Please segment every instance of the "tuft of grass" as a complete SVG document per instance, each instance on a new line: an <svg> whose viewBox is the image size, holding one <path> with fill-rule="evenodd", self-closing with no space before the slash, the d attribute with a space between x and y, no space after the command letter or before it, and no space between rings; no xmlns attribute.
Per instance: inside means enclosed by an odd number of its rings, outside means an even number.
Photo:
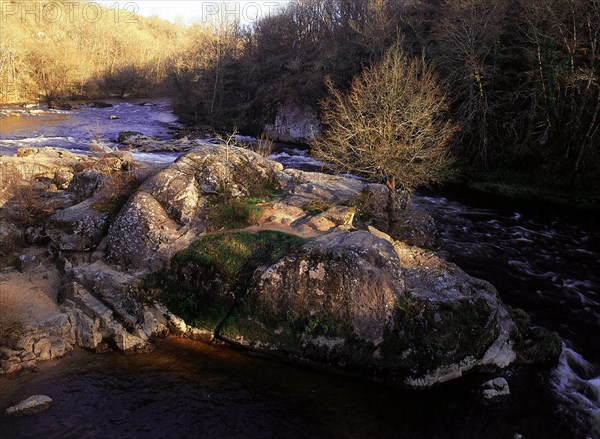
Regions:
<svg viewBox="0 0 600 439"><path fill-rule="evenodd" d="M227 230L246 227L256 223L262 215L264 211L269 204L268 198L244 198L240 199L234 198L230 198L220 202L210 208L206 218L209 220L211 230Z"/></svg>
<svg viewBox="0 0 600 439"><path fill-rule="evenodd" d="M263 157L267 158L271 155L274 145L274 141L268 137L268 136L264 131L258 139L256 148L256 152Z"/></svg>
<svg viewBox="0 0 600 439"><path fill-rule="evenodd" d="M521 359L528 363L536 364L542 366L551 366L556 365L562 351L562 341L559 335L555 332L545 328L539 327L531 328L530 334L531 338L525 342L525 346L521 353Z"/></svg>
<svg viewBox="0 0 600 439"><path fill-rule="evenodd" d="M322 213L330 209L333 205L332 203L326 202L322 200L313 200L308 203L301 208L306 212L311 215L317 215Z"/></svg>

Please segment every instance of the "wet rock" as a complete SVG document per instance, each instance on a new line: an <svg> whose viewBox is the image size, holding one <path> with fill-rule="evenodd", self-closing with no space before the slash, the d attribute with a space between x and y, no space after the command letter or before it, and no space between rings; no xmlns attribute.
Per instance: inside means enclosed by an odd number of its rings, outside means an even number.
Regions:
<svg viewBox="0 0 600 439"><path fill-rule="evenodd" d="M495 402L504 397L510 395L510 389L507 381L504 378L501 377L488 381L481 386L481 393L484 399L489 402Z"/></svg>
<svg viewBox="0 0 600 439"><path fill-rule="evenodd" d="M381 379L411 387L426 387L458 377L476 366L487 364L505 367L515 359L510 338L514 325L491 284L470 277L454 265L440 259L432 253L396 242L385 236L362 231L352 232L342 231L321 236L306 244L299 250L270 266L264 266L255 272L249 293L222 328L222 337L244 344L324 364L375 374Z"/></svg>
<svg viewBox="0 0 600 439"><path fill-rule="evenodd" d="M7 416L19 416L30 415L38 413L43 411L49 408L53 401L50 397L43 395L35 395L30 397L16 405L8 408L5 412Z"/></svg>
<svg viewBox="0 0 600 439"><path fill-rule="evenodd" d="M96 101L88 104L89 107L92 108L108 108L113 107L113 104L108 103L100 101Z"/></svg>
<svg viewBox="0 0 600 439"><path fill-rule="evenodd" d="M122 131L124 132L120 132L117 138L117 142L119 143L123 143L129 140L132 140L138 138L149 138L142 133L137 131Z"/></svg>
<svg viewBox="0 0 600 439"><path fill-rule="evenodd" d="M59 211L53 215L47 220L45 228L46 234L58 249L64 251L86 251L94 249L100 242L108 230L111 213L105 206L102 199L90 199L69 208Z"/></svg>
<svg viewBox="0 0 600 439"><path fill-rule="evenodd" d="M72 110L73 106L69 103L65 101L61 100L50 100L48 103L48 107L49 109L60 110Z"/></svg>

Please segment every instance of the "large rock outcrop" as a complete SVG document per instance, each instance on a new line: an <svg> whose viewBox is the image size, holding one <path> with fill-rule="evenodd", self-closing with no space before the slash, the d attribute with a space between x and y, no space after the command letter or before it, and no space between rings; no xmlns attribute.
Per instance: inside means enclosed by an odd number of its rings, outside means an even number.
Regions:
<svg viewBox="0 0 600 439"><path fill-rule="evenodd" d="M255 270L250 282L241 288L223 274L218 261L201 255L194 264L175 264L175 286L191 282L218 287L208 289L213 297L202 296L193 321L207 323L220 339L278 355L306 360L319 365L352 371L388 382L414 387L426 387L455 378L479 365L508 366L515 358L511 338L518 331L490 283L470 277L456 266L441 259L433 253L395 241L379 231L349 231L342 228L309 241L273 263L268 263ZM253 241L244 237L245 247L257 253L264 251L247 245ZM239 235L231 249L239 248ZM252 269L245 258L244 270ZM223 243L233 241L224 236Z"/></svg>
<svg viewBox="0 0 600 439"><path fill-rule="evenodd" d="M193 238L207 229L208 223L206 215L209 206L216 205L230 198L259 197L273 192L279 185L276 173L281 170L281 166L251 151L219 145L205 144L178 159L174 164L158 173L143 184L119 214L109 230L108 253L109 258L120 265L142 269L160 269L175 252L187 246Z"/></svg>

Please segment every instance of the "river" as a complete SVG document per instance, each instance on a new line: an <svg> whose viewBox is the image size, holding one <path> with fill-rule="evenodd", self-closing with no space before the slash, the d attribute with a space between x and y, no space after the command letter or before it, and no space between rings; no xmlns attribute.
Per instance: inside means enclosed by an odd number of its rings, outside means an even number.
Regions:
<svg viewBox="0 0 600 439"><path fill-rule="evenodd" d="M496 438L514 438L517 433L527 438L600 438L600 235L595 218L561 212L546 212L526 206L513 207L491 200L419 194L414 202L431 213L438 225L442 247L466 272L494 283L507 304L525 309L532 317L532 322L558 331L565 343L559 366L549 372L517 367L504 373L513 391L507 401L490 407L482 403L476 391L486 377L476 374L429 391L409 392L256 357L223 347L170 338L151 354L125 356L115 353L92 355L78 350L63 360L42 365L39 372L0 382L0 410L35 393L47 394L56 401L48 411L31 418L9 419L0 414L0 437L251 437ZM179 126L167 100L156 100L152 103L112 101L113 107L100 109L84 105L72 111L29 110L12 107L0 108L0 154L12 154L18 146L55 146L86 152L94 142L115 149L113 141L121 130L138 131L164 139L170 137ZM272 157L291 167L311 168L318 165L303 150L279 148ZM174 155L135 154L137 159L160 162L173 161Z"/></svg>

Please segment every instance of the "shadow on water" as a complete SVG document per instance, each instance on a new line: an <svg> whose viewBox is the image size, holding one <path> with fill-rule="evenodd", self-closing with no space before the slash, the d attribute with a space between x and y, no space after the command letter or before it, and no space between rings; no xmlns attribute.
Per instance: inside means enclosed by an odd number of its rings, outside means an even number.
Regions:
<svg viewBox="0 0 600 439"><path fill-rule="evenodd" d="M566 424L553 413L555 408L543 377L532 371L515 379L527 381L528 385L520 385L507 402L493 406L483 405L475 391L483 378L475 375L465 380L428 391L414 392L390 388L345 377L249 356L230 349L177 338L169 338L153 353L128 357L114 353L98 355L78 352L59 362L43 366L40 373L2 381L1 410L33 394L45 394L54 399L54 405L47 411L30 418L7 418L0 414L0 430L3 438L43 437L47 438L136 437L270 438L291 437L388 438L513 438L517 432L527 437L563 438L572 436Z"/></svg>

